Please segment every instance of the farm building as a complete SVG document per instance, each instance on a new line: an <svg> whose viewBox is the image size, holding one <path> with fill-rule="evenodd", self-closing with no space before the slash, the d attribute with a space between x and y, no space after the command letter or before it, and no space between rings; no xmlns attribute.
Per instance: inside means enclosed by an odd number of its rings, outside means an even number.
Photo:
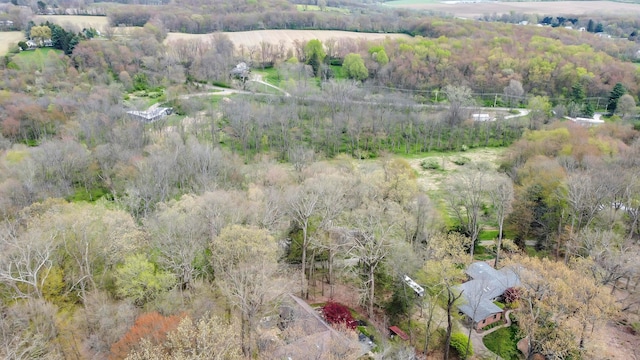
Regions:
<svg viewBox="0 0 640 360"><path fill-rule="evenodd" d="M462 292L463 302L457 308L473 323L473 327L477 330L496 322L501 321L504 316L504 311L492 302L501 297L508 288L515 287L520 285L520 280L516 273L510 268L505 267L499 270L495 269L485 262L475 262L469 266L466 272L470 280L458 286L458 290Z"/></svg>
<svg viewBox="0 0 640 360"><path fill-rule="evenodd" d="M140 120L144 122L153 122L159 120L159 119L171 114L174 110L172 108L158 107L159 108L150 109L146 111L135 111L135 110L126 112L132 117L137 120Z"/></svg>

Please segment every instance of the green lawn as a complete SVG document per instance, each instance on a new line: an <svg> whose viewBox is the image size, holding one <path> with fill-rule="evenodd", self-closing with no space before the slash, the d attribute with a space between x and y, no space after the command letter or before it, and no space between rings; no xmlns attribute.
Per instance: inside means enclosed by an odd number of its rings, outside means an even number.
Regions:
<svg viewBox="0 0 640 360"><path fill-rule="evenodd" d="M482 230L479 235L478 238L478 239L482 241L485 240L493 240L498 238L498 236L499 230Z"/></svg>
<svg viewBox="0 0 640 360"><path fill-rule="evenodd" d="M45 63L48 57L50 52L52 52L58 56L64 53L62 52L64 51L50 48L38 48L34 50L22 51L14 56L13 55L12 61L18 65L22 69L37 69L41 70L45 67Z"/></svg>
<svg viewBox="0 0 640 360"><path fill-rule="evenodd" d="M259 69L253 70L254 73L262 76L263 81L264 81L275 86L279 86L281 81L284 79L280 76L278 69L274 68L276 67L270 67L272 68Z"/></svg>
<svg viewBox="0 0 640 360"><path fill-rule="evenodd" d="M334 78L339 79L346 79L347 77L346 72L345 72L343 67L339 65L330 65L330 67L333 72Z"/></svg>
<svg viewBox="0 0 640 360"><path fill-rule="evenodd" d="M487 348L501 357L506 360L517 360L522 359L520 353L517 349L518 336L516 327L512 325L512 326L500 329L487 335L482 339Z"/></svg>

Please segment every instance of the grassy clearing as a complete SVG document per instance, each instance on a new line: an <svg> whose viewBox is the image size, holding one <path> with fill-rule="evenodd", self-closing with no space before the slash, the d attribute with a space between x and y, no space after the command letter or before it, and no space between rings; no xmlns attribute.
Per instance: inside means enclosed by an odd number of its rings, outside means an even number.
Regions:
<svg viewBox="0 0 640 360"><path fill-rule="evenodd" d="M492 240L497 239L499 232L499 230L482 230L479 235L478 239L482 241L485 240Z"/></svg>
<svg viewBox="0 0 640 360"><path fill-rule="evenodd" d="M347 77L346 72L342 66L336 65L330 65L330 67L333 72L334 78L339 79L347 79Z"/></svg>
<svg viewBox="0 0 640 360"><path fill-rule="evenodd" d="M347 9L334 7L325 7L322 10L319 6L315 5L303 5L299 4L297 5L296 6L298 11L315 11L334 12L338 12L344 14L348 14L351 12Z"/></svg>
<svg viewBox="0 0 640 360"><path fill-rule="evenodd" d="M283 79L280 75L279 70L274 67L270 67L272 68L267 68L263 69L253 70L253 74L254 73L260 76L261 76L262 80L266 82L275 86L280 86L280 84Z"/></svg>
<svg viewBox="0 0 640 360"><path fill-rule="evenodd" d="M437 152L405 155L401 154L400 156L406 159L418 175L418 183L423 190L430 192L438 191L446 180L450 173L458 170L462 167L456 164L460 157L466 157L473 163L485 162L491 164L493 168L497 168L498 161L504 152L506 148L475 148L467 151L441 153ZM436 169L424 169L422 165L423 161L432 162L438 165Z"/></svg>
<svg viewBox="0 0 640 360"><path fill-rule="evenodd" d="M8 53L11 47L17 45L18 42L22 40L26 40L24 33L19 31L10 31L6 32L0 32L0 55L4 55Z"/></svg>
<svg viewBox="0 0 640 360"><path fill-rule="evenodd" d="M512 326L500 329L487 335L482 339L487 348L501 357L506 360L518 360L522 358L517 348L518 336L516 327L512 325Z"/></svg>

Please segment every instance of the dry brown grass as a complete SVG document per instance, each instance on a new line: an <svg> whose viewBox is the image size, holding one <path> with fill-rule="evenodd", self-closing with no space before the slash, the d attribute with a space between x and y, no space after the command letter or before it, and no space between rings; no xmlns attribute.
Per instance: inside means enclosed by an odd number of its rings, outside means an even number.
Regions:
<svg viewBox="0 0 640 360"><path fill-rule="evenodd" d="M429 10L439 12L449 13L459 17L472 18L477 18L486 14L501 14L513 12L524 14L547 14L560 15L611 14L640 15L640 4L634 4L604 1L559 1L555 2L551 1L539 2L499 2L465 3L454 3L454 0L447 3L430 3L399 5L394 5L398 7L425 10Z"/></svg>
<svg viewBox="0 0 640 360"><path fill-rule="evenodd" d="M237 49L241 47L249 48L258 45L262 42L278 44L283 40L286 47L290 48L294 46L294 41L297 40L305 42L314 39L325 41L332 38L339 39L363 39L369 41L384 40L385 38L400 39L410 39L410 36L402 34L362 33L326 30L259 30L255 31L235 32L225 32ZM169 42L182 39L200 39L205 40L211 37L211 34L197 34L169 33L165 42Z"/></svg>
<svg viewBox="0 0 640 360"><path fill-rule="evenodd" d="M81 30L83 28L87 28L91 27L101 31L109 26L108 19L106 16L88 16L66 15L39 15L34 17L33 21L37 24L48 21L52 23L57 24L65 28L70 28L77 31Z"/></svg>
<svg viewBox="0 0 640 360"><path fill-rule="evenodd" d="M8 51L11 45L16 44L21 40L25 40L25 36L23 32L17 31L13 31L9 32L0 32L0 55L5 55Z"/></svg>

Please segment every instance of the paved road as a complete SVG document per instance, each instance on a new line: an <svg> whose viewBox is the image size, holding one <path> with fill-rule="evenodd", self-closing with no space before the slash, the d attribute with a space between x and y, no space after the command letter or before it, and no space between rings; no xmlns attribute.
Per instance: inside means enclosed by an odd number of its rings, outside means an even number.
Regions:
<svg viewBox="0 0 640 360"><path fill-rule="evenodd" d="M226 96L234 94L241 94L259 96L280 96L276 95L228 88L219 87L210 85L205 85L204 88L210 91L179 95L178 98L183 99L188 99L193 97L214 96ZM248 81L256 82L275 89L281 92L286 97L295 97L281 88L263 81L260 75L254 75L254 77ZM443 108L443 105L433 104L394 104L400 107L421 108ZM507 108L480 107L471 107L472 111L503 111L507 112L513 109ZM512 114L504 117L504 119L510 119L525 116L529 114L530 110L526 109L516 109L520 112L517 114ZM368 101L346 100L347 102L361 104L377 105L380 103ZM148 108L149 111L157 107L161 104L157 103ZM317 99L304 98L304 100L312 101Z"/></svg>

